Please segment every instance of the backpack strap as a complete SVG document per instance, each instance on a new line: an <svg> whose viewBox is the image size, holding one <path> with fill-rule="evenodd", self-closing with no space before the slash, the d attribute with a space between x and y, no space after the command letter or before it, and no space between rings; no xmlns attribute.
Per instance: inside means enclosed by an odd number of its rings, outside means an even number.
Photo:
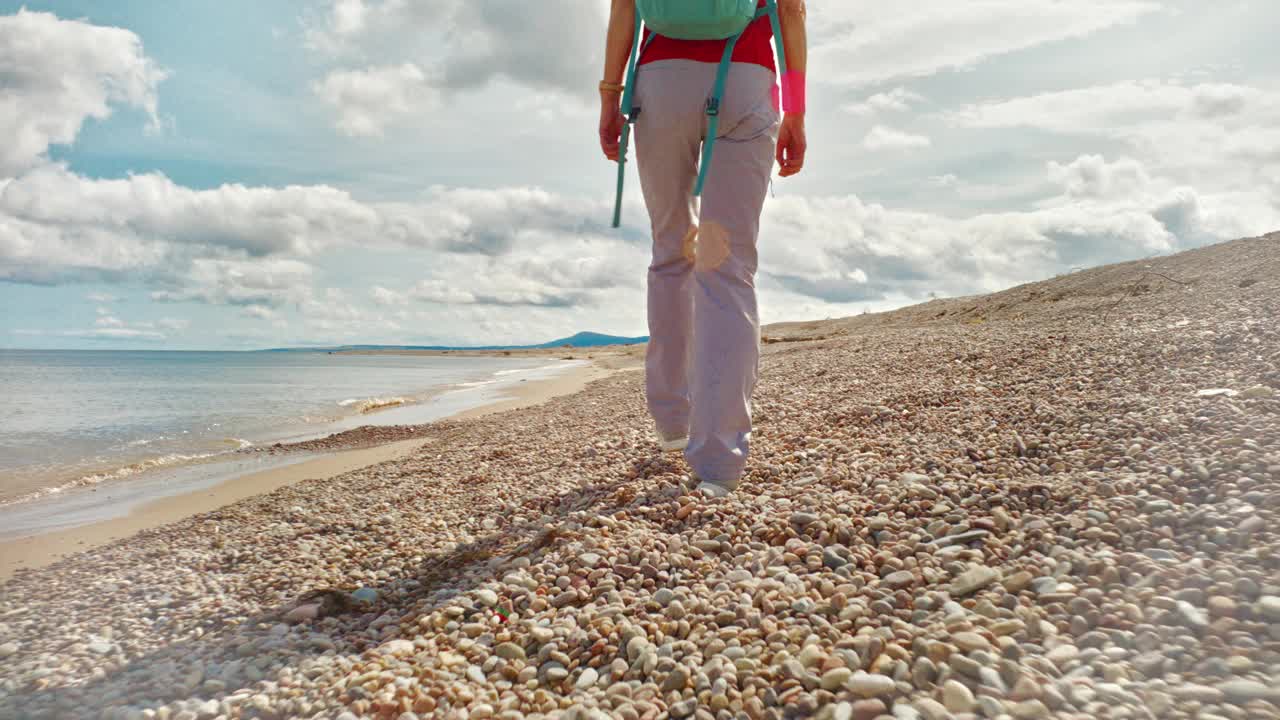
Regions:
<svg viewBox="0 0 1280 720"><path fill-rule="evenodd" d="M707 131L704 140L698 175L693 194L700 197L709 168L718 131L719 110L734 49L741 34L728 38L716 75L712 93L706 104L705 113L708 117Z"/></svg>
<svg viewBox="0 0 1280 720"><path fill-rule="evenodd" d="M700 196L710 164L714 144L718 130L718 113L734 48L741 34L728 38L717 74L712 96L708 101L706 113L709 117L707 135L704 141L698 176L693 195ZM757 19L768 15L777 48L778 62L778 78L785 77L787 70L784 44L777 4L776 0L765 0L765 7L758 9L755 16Z"/></svg>
<svg viewBox="0 0 1280 720"><path fill-rule="evenodd" d="M641 47L641 19L637 11L631 53L628 63L623 93L620 104L620 110L626 119L621 132L618 163L615 204L612 227L616 228L620 226L626 159L631 129L639 113L639 108L634 108L634 89L638 60L655 36L652 32Z"/></svg>
<svg viewBox="0 0 1280 720"><path fill-rule="evenodd" d="M757 11L756 18L767 14L769 18L776 45L778 60L778 78L784 77L787 71L785 48L777 4L776 0L766 0L765 7Z"/></svg>

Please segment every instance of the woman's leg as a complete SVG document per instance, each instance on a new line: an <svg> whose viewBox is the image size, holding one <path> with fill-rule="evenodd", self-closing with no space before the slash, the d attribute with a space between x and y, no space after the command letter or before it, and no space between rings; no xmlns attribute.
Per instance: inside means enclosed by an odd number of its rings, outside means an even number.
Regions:
<svg viewBox="0 0 1280 720"><path fill-rule="evenodd" d="M771 174L778 119L769 97L774 75L761 67L735 63L731 70L722 105L722 133L716 141L701 200L700 222L694 258L692 408L689 444L685 455L699 478L726 488L734 488L743 471L749 451L751 427L751 398L757 379L759 351L759 325L754 280L757 264L757 239L760 216Z"/></svg>
<svg viewBox="0 0 1280 720"><path fill-rule="evenodd" d="M704 64L687 61L666 61L643 66L637 77L637 101L640 111L635 128L637 164L643 193L652 228L652 259L647 278L649 339L645 360L647 405L661 435L670 441L687 435L690 416L690 390L689 381L693 328L692 315L693 239L695 235L693 187L696 176L701 130L700 110L709 77Z"/></svg>

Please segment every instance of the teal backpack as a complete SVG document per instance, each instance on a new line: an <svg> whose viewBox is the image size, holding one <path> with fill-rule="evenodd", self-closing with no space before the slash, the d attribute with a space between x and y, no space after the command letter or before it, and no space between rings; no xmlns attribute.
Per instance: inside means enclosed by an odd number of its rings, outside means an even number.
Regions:
<svg viewBox="0 0 1280 720"><path fill-rule="evenodd" d="M711 97L707 101L705 112L708 117L708 130L703 145L694 195L700 196L711 159L718 128L718 115L732 56L737 40L750 23L760 17L769 16L777 50L779 78L786 74L786 60L776 0L765 0L765 7L757 9L757 0L636 0L636 20L631 54L629 59L620 109L626 120L621 133L617 177L617 190L612 227L619 228L627 151L631 126L635 122L637 113L633 112L633 95L637 62L644 49L641 45L642 25L652 31L644 46L657 35L683 40L727 40L717 72Z"/></svg>

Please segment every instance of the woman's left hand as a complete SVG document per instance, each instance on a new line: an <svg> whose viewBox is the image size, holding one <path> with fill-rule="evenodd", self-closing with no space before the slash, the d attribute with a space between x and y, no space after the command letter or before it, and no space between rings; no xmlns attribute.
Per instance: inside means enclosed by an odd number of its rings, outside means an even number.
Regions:
<svg viewBox="0 0 1280 720"><path fill-rule="evenodd" d="M617 161L620 148L620 136L625 123L625 119L614 97L612 102L602 99L599 126L599 137L602 150L607 158L612 161Z"/></svg>
<svg viewBox="0 0 1280 720"><path fill-rule="evenodd" d="M780 126L775 156L777 161L780 166L779 177L788 177L799 173L803 167L805 154L807 147L804 126L804 115L800 113L785 113Z"/></svg>

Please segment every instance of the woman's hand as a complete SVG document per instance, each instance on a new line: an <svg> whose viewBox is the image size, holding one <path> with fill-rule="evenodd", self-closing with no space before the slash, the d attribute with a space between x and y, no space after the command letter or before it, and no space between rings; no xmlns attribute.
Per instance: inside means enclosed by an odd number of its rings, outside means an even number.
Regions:
<svg viewBox="0 0 1280 720"><path fill-rule="evenodd" d="M779 177L788 177L799 173L803 166L805 153L807 148L804 126L804 115L800 113L785 113L780 126L775 157L780 166Z"/></svg>
<svg viewBox="0 0 1280 720"><path fill-rule="evenodd" d="M599 123L599 138L602 150L607 159L617 162L620 148L620 136L626 119L620 110L617 95L605 93L601 98L601 111Z"/></svg>

